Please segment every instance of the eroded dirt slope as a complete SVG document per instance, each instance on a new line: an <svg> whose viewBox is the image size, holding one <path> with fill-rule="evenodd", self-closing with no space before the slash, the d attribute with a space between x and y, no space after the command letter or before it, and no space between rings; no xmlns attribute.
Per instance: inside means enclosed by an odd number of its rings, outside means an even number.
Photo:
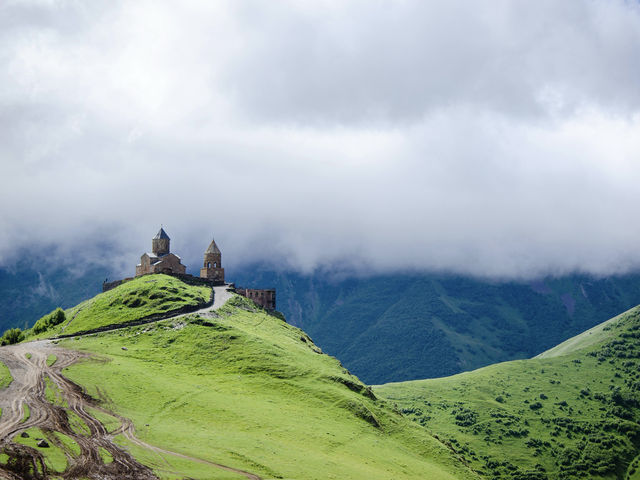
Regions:
<svg viewBox="0 0 640 480"><path fill-rule="evenodd" d="M160 455L173 455L236 473L249 479L258 480L256 475L199 459L156 448L136 438L132 422L103 408L98 401L84 394L80 387L63 376L62 370L87 354L61 348L48 341L40 341L0 348L0 360L10 369L13 380L9 387L0 391L0 406L2 413L0 420L0 449L10 458L0 463L0 478L11 479L46 479L53 478L76 479L85 478L105 480L128 479L144 480L158 478L151 469L137 461L130 453L114 442L114 438L121 434L141 447L154 451ZM48 466L42 452L46 449L37 449L16 441L21 433L35 427L39 428L51 448L60 448L66 457L68 466L62 471L54 471ZM110 431L91 413L91 409L119 420L120 428ZM59 434L66 436L75 442L79 448L70 448L61 442ZM56 358L51 366L47 362L54 354ZM25 415L25 404L29 409L29 416Z"/></svg>

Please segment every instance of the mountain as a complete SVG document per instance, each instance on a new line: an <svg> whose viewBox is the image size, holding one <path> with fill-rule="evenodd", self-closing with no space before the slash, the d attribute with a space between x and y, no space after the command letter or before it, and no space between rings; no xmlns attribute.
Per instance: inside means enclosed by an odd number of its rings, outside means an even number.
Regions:
<svg viewBox="0 0 640 480"><path fill-rule="evenodd" d="M640 274L602 278L578 275L529 281L500 282L449 275L427 274L403 274L354 277L335 276L328 272L318 272L312 275L254 269L229 275L239 284L277 287L277 307L285 314L289 322L305 330L323 350L337 357L355 374L369 384L445 376L503 361L531 357L640 303Z"/></svg>
<svg viewBox="0 0 640 480"><path fill-rule="evenodd" d="M0 358L19 381L0 391L0 438L12 438L0 456L0 471L11 478L104 478L229 479L233 478L376 479L473 479L478 477L446 446L381 400L334 358L324 354L303 331L284 322L280 314L263 311L246 298L232 295L222 307L215 307L226 288L216 286L214 306L200 289L161 274L138 278L68 309L60 323L47 316L37 323L43 330L37 336L52 336L118 326L123 328L56 340L57 344L30 342L0 348ZM186 307L200 309L192 314L175 315ZM163 312L170 317L162 321L152 316Z"/></svg>
<svg viewBox="0 0 640 480"><path fill-rule="evenodd" d="M238 285L277 288L278 309L284 313L288 322L305 330L324 351L339 358L347 368L368 384L445 376L503 361L531 357L607 319L640 303L640 274L603 278L575 275L531 281L500 282L444 274L412 273L359 276L320 271L307 275L255 266L240 269L233 266L227 267L227 277ZM21 259L10 269L0 269L0 328L31 326L35 320L57 306L68 308L98 293L105 278L112 275L102 267L83 267L67 262L66 267L52 264L39 257L17 255Z"/></svg>
<svg viewBox="0 0 640 480"><path fill-rule="evenodd" d="M84 264L78 267L67 264L57 264L46 261L45 257L18 254L16 263L9 267L0 268L0 330L15 327L28 328L37 319L46 313L59 306L66 308L75 305L85 299L93 296L101 291L102 283L109 274L105 267Z"/></svg>
<svg viewBox="0 0 640 480"><path fill-rule="evenodd" d="M117 479L229 479L233 478L450 479L571 480L580 478L637 480L640 475L640 306L565 341L532 359L511 361L444 378L394 383L370 387L351 374L337 359L323 353L305 332L287 323L279 313L263 311L252 302L216 286L212 291L163 275L140 277L70 308L41 318L26 339L57 338L52 342L30 341L0 348L0 441L5 442L0 458L0 476L13 479L86 478Z"/></svg>
<svg viewBox="0 0 640 480"><path fill-rule="evenodd" d="M388 384L373 388L376 394L396 404L403 412L454 449L474 471L489 478L543 480L551 479L600 478L638 480L640 476L640 307L636 307L545 352L533 359L507 362L446 378Z"/></svg>

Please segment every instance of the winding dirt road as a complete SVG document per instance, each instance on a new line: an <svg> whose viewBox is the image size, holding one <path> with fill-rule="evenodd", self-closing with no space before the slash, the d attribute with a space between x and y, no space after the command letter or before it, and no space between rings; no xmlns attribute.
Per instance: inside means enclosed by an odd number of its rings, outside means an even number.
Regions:
<svg viewBox="0 0 640 480"><path fill-rule="evenodd" d="M95 401L83 394L81 388L63 376L60 371L85 354L56 347L43 341L0 348L0 360L5 363L11 372L14 381L8 387L0 392L0 406L2 413L0 420L0 444L10 458L6 467L0 467L0 477L11 479L44 479L53 476L71 479L77 478L108 479L134 478L143 480L156 478L151 469L139 463L127 452L113 442L113 437L97 419L87 413L87 407L100 408ZM32 427L40 428L48 443L63 448L67 457L68 467L61 473L52 472L46 465L42 453L37 449L12 441L15 435ZM79 454L64 446L53 432L58 432L74 440L80 449ZM89 434L71 426L69 412L74 412L84 424ZM47 378L60 400L52 403L46 398ZM100 448L111 454L113 461L105 464ZM48 355L56 355L57 361L51 366L47 365ZM25 420L25 404L29 406L30 416Z"/></svg>
<svg viewBox="0 0 640 480"><path fill-rule="evenodd" d="M137 445L156 453L168 464L164 456L169 455L208 465L214 468L232 472L251 480L261 480L257 475L230 467L155 447L142 441L135 436L135 428L131 421L103 408L98 401L85 394L81 388L62 375L62 370L88 354L59 347L48 341L39 341L0 348L0 359L10 370L13 380L7 388L0 390L0 450L10 457L5 467L0 463L0 478L13 480L46 479L50 478L112 480L133 479L140 480L157 479L151 468L140 463L125 449L114 443L114 438L121 434ZM15 441L20 434L33 427L39 428L48 443L62 449L67 459L67 468L62 472L54 472L46 465L44 455L37 449ZM120 426L110 433L101 422L90 413L90 409L94 409L119 420ZM56 431L74 440L79 448L79 452L64 445L57 436ZM105 462L103 452L107 451L114 461ZM56 360L50 367L46 361L52 355L56 355ZM47 389L51 398L54 391L56 399L51 402L47 397ZM211 310L218 308L225 302L219 302ZM29 406L29 414L27 419L25 405Z"/></svg>

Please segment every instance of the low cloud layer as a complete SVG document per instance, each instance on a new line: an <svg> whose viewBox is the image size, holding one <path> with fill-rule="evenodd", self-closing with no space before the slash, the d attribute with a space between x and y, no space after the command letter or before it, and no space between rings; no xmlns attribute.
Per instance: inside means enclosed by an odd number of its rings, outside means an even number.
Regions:
<svg viewBox="0 0 640 480"><path fill-rule="evenodd" d="M0 264L10 265L20 247L45 247L99 261L104 244L118 253L120 265L136 261L161 223L165 224L177 252L195 263L214 233L228 263L271 262L304 271L336 267L383 271L402 269L440 270L492 277L524 277L580 271L606 275L640 268L640 224L636 221L640 190L640 6L630 1L450 2L388 1L314 2L183 2L109 2L102 4L43 0L0 5Z"/></svg>

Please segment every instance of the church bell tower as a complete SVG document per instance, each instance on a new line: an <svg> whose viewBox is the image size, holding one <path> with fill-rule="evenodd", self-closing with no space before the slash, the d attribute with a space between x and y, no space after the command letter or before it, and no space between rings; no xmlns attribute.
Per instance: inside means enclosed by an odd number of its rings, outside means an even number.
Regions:
<svg viewBox="0 0 640 480"><path fill-rule="evenodd" d="M152 240L152 253L158 257L168 254L170 251L170 237L166 233L162 227L161 228L156 235Z"/></svg>
<svg viewBox="0 0 640 480"><path fill-rule="evenodd" d="M219 284L224 284L224 269L221 264L221 252L214 240L213 239L209 246L204 253L204 258L203 267L200 271L200 277L205 278Z"/></svg>

